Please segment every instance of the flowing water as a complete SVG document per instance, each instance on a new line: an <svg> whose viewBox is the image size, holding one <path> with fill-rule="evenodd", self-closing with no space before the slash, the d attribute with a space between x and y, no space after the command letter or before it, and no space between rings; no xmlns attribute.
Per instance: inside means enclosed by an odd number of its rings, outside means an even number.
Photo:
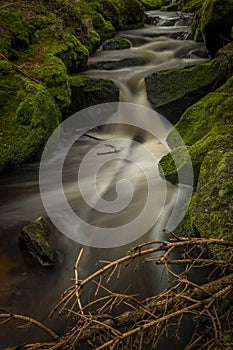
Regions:
<svg viewBox="0 0 233 350"><path fill-rule="evenodd" d="M142 143L156 158L156 162L170 150L165 139L172 127L158 117L154 122L159 138L153 139L150 133L124 125L124 115L119 113L122 125L94 132L90 134L104 140L98 149L99 140L84 136L73 146L65 165L64 184L66 195L73 209L89 223L95 226L109 228L125 225L139 215L145 203L147 195L147 182L141 169L145 168L153 182L154 196L150 213L160 213L162 190L165 185L167 190L163 203L163 211L154 227L137 241L123 246L107 249L95 247L85 247L84 254L80 268L80 276L84 277L95 269L98 259L112 260L126 253L132 246L142 241L160 239L164 237L162 231L166 226L177 198L178 188L168 183L160 177L157 167L151 170L151 164L141 160L141 150ZM38 180L39 164L35 164L0 178L1 201L0 206L1 213L0 220L0 306L13 312L30 315L44 322L50 310L59 298L64 289L68 287L73 274L73 267L81 246L57 231L55 242L59 255L59 264L51 269L42 268L31 258L21 252L17 244L17 236L23 226L40 215L46 216L40 196ZM206 60L198 57L194 54L200 46L191 40L182 40L184 33L189 34L191 28L183 26L164 26L171 16L173 25L178 22L173 19L176 14L166 15L166 21L159 22L159 26L148 25L141 29L125 31L120 35L130 39L133 45L130 49L115 51L98 51L89 60L89 68L85 75L113 80L120 89L120 101L136 104L151 108L146 95L144 78L152 72L174 68L191 66ZM100 158L106 157L104 166L97 178L97 188L102 197L111 202L116 198L115 186L118 181L124 179L131 182L135 191L132 203L117 216L112 213L104 214L90 208L82 199L76 188L76 172L86 154L96 146ZM137 273L133 272L134 266L128 268L123 277L120 286L113 283L111 288L123 291L128 288L128 292L138 294L141 298L150 296L162 290L166 284L161 279L161 269L143 264ZM0 327L0 346L12 345L28 341L35 341L42 332L26 330L17 330L12 338L12 325ZM92 170L97 158L96 153L90 154L85 166L85 175L84 189L90 198L93 191ZM113 146L112 139L121 137L132 140L134 144L121 142L119 153L124 159L130 156L131 162L127 162L112 155L109 151ZM47 183L49 195L55 211L61 216L54 178L48 178ZM55 320L45 321L56 330L61 331L62 324ZM174 349L182 349L181 345L172 345ZM98 203L98 199L92 198L93 202ZM135 119L143 117L135 115ZM143 229L143 221L139 226ZM145 128L153 127L148 124ZM80 235L86 234L80 231Z"/></svg>

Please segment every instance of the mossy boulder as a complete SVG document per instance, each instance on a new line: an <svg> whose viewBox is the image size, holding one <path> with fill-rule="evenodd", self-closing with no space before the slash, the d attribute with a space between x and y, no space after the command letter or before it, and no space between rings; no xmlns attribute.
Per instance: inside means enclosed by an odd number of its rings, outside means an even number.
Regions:
<svg viewBox="0 0 233 350"><path fill-rule="evenodd" d="M220 150L223 152L231 147L230 145L233 144L233 126L220 126L222 127L215 126L208 134L191 146L188 147L182 146L177 147L168 154L161 159L159 163L159 166L162 177L163 176L169 181L173 183L191 184L190 177L192 174L190 168L192 166L193 176L193 182L196 187L197 184L200 170L203 160L207 153L211 150Z"/></svg>
<svg viewBox="0 0 233 350"><path fill-rule="evenodd" d="M41 82L45 84L51 94L54 98L56 102L62 109L70 104L71 100L71 93L69 83L68 76L65 65L61 59L52 55L53 54L46 54L40 61L40 66L38 63L31 72L32 76Z"/></svg>
<svg viewBox="0 0 233 350"><path fill-rule="evenodd" d="M4 54L9 57L12 55L14 50L18 50L22 51L28 48L30 41L30 27L27 22L23 19L19 10L15 9L6 9L2 8L0 12L0 51Z"/></svg>
<svg viewBox="0 0 233 350"><path fill-rule="evenodd" d="M45 87L30 80L16 73L10 63L4 60L0 60L0 127L1 131L0 136L0 171L16 167L30 160L37 160L45 143L52 132L59 124L60 113L53 98L49 92Z"/></svg>
<svg viewBox="0 0 233 350"><path fill-rule="evenodd" d="M206 155L201 167L197 189L193 196L189 211L191 222L196 228L201 236L229 240L233 240L232 226L233 216L233 189L232 185L233 181L233 150L229 150L225 151L221 150L217 150L211 151Z"/></svg>
<svg viewBox="0 0 233 350"><path fill-rule="evenodd" d="M70 106L67 110L67 116L68 116L78 111L94 105L110 102L119 102L119 89L112 81L105 79L92 78L80 75L70 77L70 85L72 94L71 98L72 102Z"/></svg>
<svg viewBox="0 0 233 350"><path fill-rule="evenodd" d="M182 174L186 172L186 167L190 165L189 159L185 155L183 144L177 136L177 130L180 135L184 143L188 146L188 150L191 158L194 175L194 183L197 185L200 168L204 158L209 151L214 150L220 150L224 152L232 147L233 139L233 117L232 113L233 107L233 76L224 85L214 92L209 94L204 98L189 108L182 116L176 127L176 131L172 131L168 137L168 142L173 149L171 153L163 157L159 163L163 171L163 175L169 180L174 183L178 183L178 178L177 171Z"/></svg>
<svg viewBox="0 0 233 350"><path fill-rule="evenodd" d="M63 20L60 18L58 18L54 14L47 16L40 16L35 18L31 18L31 22L34 26L34 43L45 50L46 52L58 57L63 61L67 69L68 73L72 73L84 70L86 68L86 64L89 54L88 49L72 34L65 28Z"/></svg>
<svg viewBox="0 0 233 350"><path fill-rule="evenodd" d="M51 223L43 218L41 216L31 223L23 227L21 232L18 237L18 240L20 247L36 258L42 266L52 266L56 264L58 256L56 252L53 248L50 242L53 231L53 227Z"/></svg>
<svg viewBox="0 0 233 350"><path fill-rule="evenodd" d="M148 99L153 107L155 109L163 115L174 124L176 123L184 111L191 105L207 94L214 86L218 77L218 64L206 63L189 68L182 68L165 71L156 72L145 78L146 88Z"/></svg>
<svg viewBox="0 0 233 350"><path fill-rule="evenodd" d="M229 125L233 125L233 116L232 112L233 108L233 76L228 81L214 92L210 93L202 99L186 110L176 125L176 131L169 134L168 138L168 142L172 148L180 146L179 141L176 137L177 132L179 133L186 145L191 146L200 140L216 126Z"/></svg>
<svg viewBox="0 0 233 350"><path fill-rule="evenodd" d="M125 29L126 27L140 23L143 23L144 15L145 8L140 1L136 0L119 0L115 1L111 0L100 0L98 1L94 0L90 0L90 4L93 9L97 12L102 15L105 20L110 21L116 29Z"/></svg>
<svg viewBox="0 0 233 350"><path fill-rule="evenodd" d="M90 54L97 50L100 45L101 40L100 36L94 28L92 19L90 18L84 18L81 20L80 33L82 44L84 44L87 48Z"/></svg>
<svg viewBox="0 0 233 350"><path fill-rule="evenodd" d="M231 39L231 31L233 24L233 0L205 0L203 4L201 16L201 28L206 46L210 53L213 58L220 47L222 47L227 40Z"/></svg>
<svg viewBox="0 0 233 350"><path fill-rule="evenodd" d="M146 10L150 10L159 9L162 5L164 1L162 0L140 0L141 4L142 3Z"/></svg>
<svg viewBox="0 0 233 350"><path fill-rule="evenodd" d="M173 1L168 4L167 5L165 0L164 6L161 8L164 10L175 11L192 12L193 12L197 11L201 6L202 8L203 0L176 0L178 1Z"/></svg>
<svg viewBox="0 0 233 350"><path fill-rule="evenodd" d="M121 37L116 37L111 39L110 39L103 43L102 48L104 50L120 50L127 49L131 47L131 43L127 38Z"/></svg>

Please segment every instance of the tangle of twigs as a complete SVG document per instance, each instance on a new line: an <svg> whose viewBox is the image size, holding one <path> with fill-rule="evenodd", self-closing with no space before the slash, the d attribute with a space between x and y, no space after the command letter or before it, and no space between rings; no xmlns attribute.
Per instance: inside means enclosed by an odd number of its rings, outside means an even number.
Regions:
<svg viewBox="0 0 233 350"><path fill-rule="evenodd" d="M218 239L204 238L181 238L171 232L172 238L168 241L160 241L144 243L135 247L126 255L114 261L102 264L100 268L88 277L80 280L78 271L80 262L82 258L83 248L79 253L75 266L75 278L73 286L67 290L50 314L50 318L54 313L66 316L68 320L72 320L73 325L64 336L59 338L49 330L45 329L53 339L50 343L26 344L22 349L74 349L81 348L82 344L89 344L90 348L98 350L105 349L156 349L160 340L165 336L171 334L179 339L179 330L187 318L192 319L194 329L193 334L185 346L185 350L200 349L231 348L233 340L231 334L233 323L233 310L229 306L233 291L233 242ZM168 287L164 291L145 300L141 301L134 295L114 292L110 290L109 283L113 278L120 280L123 269L131 262L139 259L142 263L163 265ZM211 276L207 283L200 285L195 284L188 278L191 269L207 267L211 267ZM83 303L82 296L90 286L95 286L95 291L88 302ZM180 274L175 273L172 265L184 265L184 271ZM124 305L124 312L117 314L115 310ZM213 248L219 252L212 255ZM179 255L175 253L179 250ZM7 315L8 320L11 315Z"/></svg>

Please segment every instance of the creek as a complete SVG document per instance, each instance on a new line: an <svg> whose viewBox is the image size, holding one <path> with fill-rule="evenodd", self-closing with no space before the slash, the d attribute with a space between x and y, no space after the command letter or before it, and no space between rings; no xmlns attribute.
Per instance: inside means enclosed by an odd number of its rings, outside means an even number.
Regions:
<svg viewBox="0 0 233 350"><path fill-rule="evenodd" d="M81 245L74 242L58 231L55 235L55 246L59 255L59 264L51 269L43 268L33 259L18 248L17 237L22 227L40 215L46 216L40 196L38 178L39 164L34 164L0 177L0 206L0 306L12 312L26 314L46 323L56 331L60 332L64 324L55 318L47 321L47 315L59 298L62 292L71 284L70 280L73 276L73 267ZM186 25L191 16L180 16L174 13L162 13L154 11L147 13L148 20L153 24L140 29L128 30L117 34L130 40L133 46L129 49L110 51L99 50L89 59L88 69L84 74L91 77L112 79L120 89L120 101L141 105L147 108L152 108L147 99L144 78L154 72L173 68L186 67L205 62L206 59L193 54L201 45L189 39L190 27ZM142 162L138 145L120 144L127 154L131 153L133 158L130 164L107 155L104 167L98 178L99 192L108 200L114 200L116 183L123 178L132 183L135 193L132 204L117 215L100 213L89 208L75 191L74 171L89 151L98 145L99 141L84 135L73 148L67 161L64 180L67 197L75 210L79 210L88 223L102 227L115 227L126 224L138 215L146 201L147 185L139 166ZM146 164L147 170L153 180L153 190L155 194L152 204L153 208L152 214L160 212L161 206L160 192L165 184L167 190L162 212L154 226L136 241L122 246L110 248L92 247L85 247L83 258L80 267L80 277L84 277L96 269L96 264L100 259L112 260L123 255L133 246L142 241L164 239L163 229L165 228L177 197L178 189L161 178L157 169L150 170L151 164ZM90 135L104 140L108 145L101 143L102 154L108 153L112 138L125 137L145 146L154 154L157 160L170 151L165 139L170 130L170 125L165 123L159 118L155 119L159 139L151 139L150 133L126 127L122 119L122 126L91 132ZM122 276L121 286L113 281L110 288L137 294L143 299L161 291L166 284L161 279L161 268L143 265L135 274L133 265ZM36 340L47 337L40 331L27 329L12 331L16 323L0 327L0 346L3 347ZM87 193L92 194L92 179L91 172L96 160L96 156L91 154L86 164L85 183ZM59 200L56 193L56 183L48 177L47 186L54 209L60 216ZM172 341L165 343L164 348L182 349L182 342L174 345Z"/></svg>

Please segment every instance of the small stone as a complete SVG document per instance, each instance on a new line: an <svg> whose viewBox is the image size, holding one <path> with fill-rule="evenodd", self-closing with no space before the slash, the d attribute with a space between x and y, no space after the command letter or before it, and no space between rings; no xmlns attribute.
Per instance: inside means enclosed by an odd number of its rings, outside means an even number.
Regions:
<svg viewBox="0 0 233 350"><path fill-rule="evenodd" d="M53 227L51 223L47 220L42 217L40 217L31 223L23 227L21 232L18 237L18 241L21 248L29 252L33 256L37 259L42 266L51 266L55 265L58 257L56 251L52 247L48 240L50 236L53 231Z"/></svg>

